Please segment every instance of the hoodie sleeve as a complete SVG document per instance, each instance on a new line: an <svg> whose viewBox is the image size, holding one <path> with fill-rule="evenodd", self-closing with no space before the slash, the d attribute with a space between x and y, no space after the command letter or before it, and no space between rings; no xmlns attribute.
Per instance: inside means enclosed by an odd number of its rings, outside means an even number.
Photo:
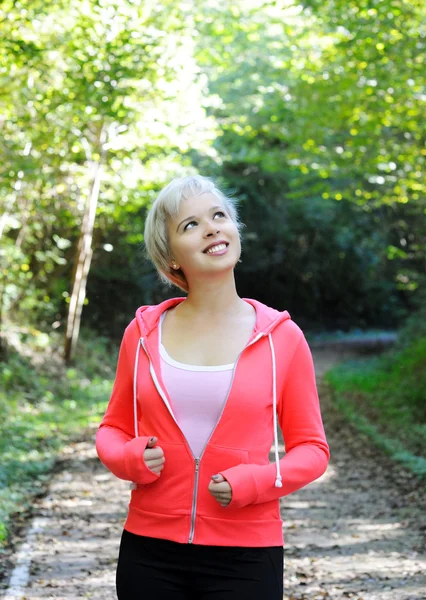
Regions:
<svg viewBox="0 0 426 600"><path fill-rule="evenodd" d="M157 480L159 476L148 468L143 459L143 454L149 440L148 436L135 437L134 426L133 399L133 377L134 357L129 356L127 346L127 331L126 329L120 348L115 380L108 406L96 435L96 449L101 462L118 478L131 481L140 484L146 484Z"/></svg>
<svg viewBox="0 0 426 600"><path fill-rule="evenodd" d="M267 502L292 493L320 477L326 470L330 455L323 426L316 384L314 365L311 352L303 332L289 366L287 379L281 400L278 404L278 417L284 439L286 453L280 461L280 470L282 478L282 488L275 487L276 469L275 461L268 465L242 464L220 472L232 487L232 499L226 508L239 508L252 504Z"/></svg>

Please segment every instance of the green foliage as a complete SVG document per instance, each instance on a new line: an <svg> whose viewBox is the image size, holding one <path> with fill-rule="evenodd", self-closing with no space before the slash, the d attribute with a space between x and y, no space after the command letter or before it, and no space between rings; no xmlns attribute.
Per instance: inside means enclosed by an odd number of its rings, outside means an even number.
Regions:
<svg viewBox="0 0 426 600"><path fill-rule="evenodd" d="M327 373L325 379L330 385L339 408L361 429L370 434L379 445L396 459L404 462L418 474L426 475L426 458L424 454L426 431L425 391L426 387L426 336L417 339L404 349L394 349L379 357L347 361L340 364Z"/></svg>
<svg viewBox="0 0 426 600"><path fill-rule="evenodd" d="M176 175L196 171L215 176L240 199L244 230L243 263L237 268L239 291L289 310L311 327L398 326L413 306L424 275L426 241L422 102L424 82L424 3L384 0L378 3L306 0L301 4L268 0L235 1L231 8L211 1L195 5L167 0L157 3L77 1L8 1L1 4L0 68L5 82L0 104L2 114L0 202L4 206L0 285L3 314L35 323L49 333L52 327L63 333L83 206L91 192L94 168L101 163L104 168L95 223L93 258L82 319L103 334L118 337L138 304L154 302L168 294L141 255L146 210L163 185Z"/></svg>
<svg viewBox="0 0 426 600"><path fill-rule="evenodd" d="M335 321L338 327L400 324L421 284L426 246L424 188L421 178L424 161L421 91L425 73L418 50L423 45L422 10L420 4L384 1L377 8L363 3L305 2L311 8L302 12L299 5L258 2L252 13L236 4L231 16L216 9L215 17L202 24L203 37L198 57L210 79L210 89L216 100L210 111L221 124L222 134L214 144L224 161L216 171L243 201L244 220L247 224L243 265L239 269L243 289L253 290L254 283L263 299L293 310L293 303L314 327L318 319L328 327ZM219 68L218 40L210 40L220 32L228 64ZM211 166L201 158L197 164L201 169Z"/></svg>
<svg viewBox="0 0 426 600"><path fill-rule="evenodd" d="M0 105L3 116L0 149L4 158L0 175L0 203L5 207L0 229L3 251L0 283L4 313L35 321L49 330L52 323L62 322L69 301L70 283L84 204L92 192L94 170L101 164L103 171L97 214L94 248L97 258L113 251L118 266L129 237L136 248L141 244L145 209L155 192L186 161L179 156L190 148L204 149L214 129L214 123L207 120L200 100L202 81L197 80L193 51L190 16L186 5L165 0L156 6L125 1L103 3L81 0L70 4L52 0L47 7L41 3L22 0L18 3L4 2L0 8L3 35L0 44L0 56L5 83ZM134 274L127 269L127 281L134 279Z"/></svg>

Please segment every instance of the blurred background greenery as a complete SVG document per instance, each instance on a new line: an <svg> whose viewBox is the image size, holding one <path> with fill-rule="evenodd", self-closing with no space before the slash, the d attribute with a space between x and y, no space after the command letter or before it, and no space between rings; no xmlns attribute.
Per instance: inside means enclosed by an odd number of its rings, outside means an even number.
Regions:
<svg viewBox="0 0 426 600"><path fill-rule="evenodd" d="M238 200L243 228L243 255L236 271L238 290L242 297L254 297L281 310L286 309L312 340L327 335L362 335L371 329L399 333L397 345L385 357L343 365L327 378L350 419L421 476L424 472L426 369L426 298L424 291L426 257L425 140L425 4L420 0L236 0L230 5L212 0L73 0L4 0L0 7L0 69L2 84L0 99L1 372L0 381L0 540L5 540L11 512L26 509L25 497L42 483L62 445L99 419L109 395L119 339L138 306L182 294L162 285L142 252L144 222L147 210L161 188L175 176L199 172L212 177Z"/></svg>

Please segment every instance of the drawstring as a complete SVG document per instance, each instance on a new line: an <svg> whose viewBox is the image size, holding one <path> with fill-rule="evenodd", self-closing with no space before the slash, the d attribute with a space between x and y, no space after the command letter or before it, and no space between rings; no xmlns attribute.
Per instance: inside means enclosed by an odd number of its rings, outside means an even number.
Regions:
<svg viewBox="0 0 426 600"><path fill-rule="evenodd" d="M134 417L134 421L135 437L138 437L138 431L137 408L137 378L138 364L140 348L142 341L141 337L138 342L135 358L134 368L133 391L133 401Z"/></svg>
<svg viewBox="0 0 426 600"><path fill-rule="evenodd" d="M135 438L139 437L138 434L138 430L137 407L137 376L138 366L140 347L142 343L142 338L140 338L138 342L135 358L134 368L133 391L133 402L134 422ZM129 485L130 490L137 490L137 483L131 482Z"/></svg>
<svg viewBox="0 0 426 600"><path fill-rule="evenodd" d="M280 468L278 448L277 409L276 374L276 367L275 354L274 347L271 334L269 332L268 336L270 344L271 350L272 362L273 384L273 412L274 434L275 457L276 469L276 474L275 487L280 488L282 487L282 477L280 473Z"/></svg>

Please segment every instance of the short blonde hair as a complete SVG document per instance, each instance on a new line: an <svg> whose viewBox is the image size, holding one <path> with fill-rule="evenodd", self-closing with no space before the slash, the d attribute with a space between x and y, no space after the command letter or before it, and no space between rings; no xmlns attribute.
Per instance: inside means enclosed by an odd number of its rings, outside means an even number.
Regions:
<svg viewBox="0 0 426 600"><path fill-rule="evenodd" d="M188 293L188 284L182 269L175 270L171 268L169 264L172 258L169 245L168 234L168 219L177 217L182 200L208 192L214 194L220 201L236 225L239 232L243 226L238 217L236 200L225 195L211 178L199 175L180 177L174 179L165 187L161 191L149 210L145 223L144 240L147 254L155 266L162 281L168 285L173 284Z"/></svg>

